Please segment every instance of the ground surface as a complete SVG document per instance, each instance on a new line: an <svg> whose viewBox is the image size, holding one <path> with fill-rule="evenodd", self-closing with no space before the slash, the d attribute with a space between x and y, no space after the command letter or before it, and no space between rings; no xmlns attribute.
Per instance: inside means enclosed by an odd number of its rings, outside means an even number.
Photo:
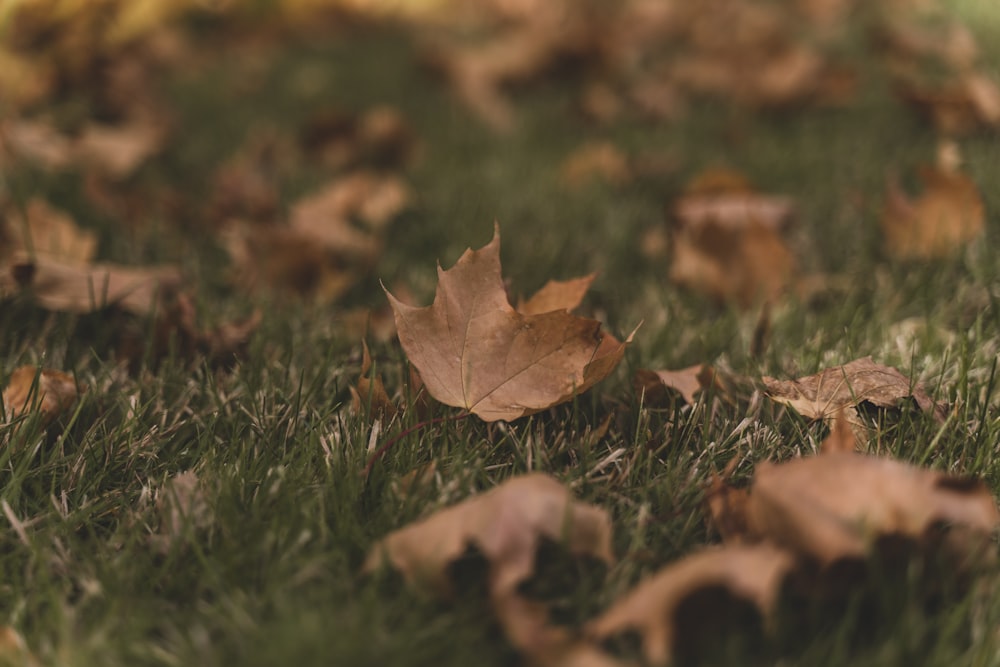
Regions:
<svg viewBox="0 0 1000 667"><path fill-rule="evenodd" d="M877 225L886 172L933 160L936 139L925 123L894 100L874 69L853 106L802 113L746 114L708 102L674 124L630 119L599 128L573 111L572 81L515 91L519 124L512 134L491 132L415 59L408 41L393 29L358 29L258 47L231 40L220 57L189 71L168 71L160 84L183 129L138 177L208 198L209 174L255 132L295 133L310 111L327 103L351 111L385 103L402 111L423 144L421 159L403 172L415 193L415 207L392 223L376 268L333 305L232 290L226 260L210 232L164 219L129 235L87 203L80 178L22 169L5 175L10 197L43 195L100 233L99 258L123 263L176 262L197 279L197 311L211 323L261 307L264 316L243 359L229 370L174 357L130 373L107 353L115 324L103 315L48 314L19 301L0 304L0 371L38 362L74 373L89 390L58 429L0 427L0 486L5 509L24 526L0 531L0 611L45 664L302 665L499 665L517 662L480 595L444 603L411 591L391 577L363 578L358 569L373 542L395 528L516 474L538 469L572 485L578 496L612 511L619 564L607 572L554 565L542 584L564 623L583 623L644 575L716 538L700 505L709 475L739 455L735 479L747 479L755 463L813 452L827 430L750 392L731 403L643 407L630 384L633 371L715 363L745 377L796 377L868 355L913 377L958 412L946 428L920 414L883 422L871 449L936 469L980 476L1000 494L1000 407L993 382L1000 336L1000 258L996 249L1000 147L987 132L960 141L967 172L982 187L987 213L986 237L952 259L904 263L887 259ZM435 261L449 267L466 247L481 247L491 238L494 220L501 224L503 269L514 294L529 294L548 280L598 272L584 308L621 336L643 322L619 369L597 388L569 403L505 426L471 419L427 427L405 438L363 479L370 443L419 420L408 413L373 437L371 423L347 409L361 363L360 337L344 323L348 308L385 306L379 283L407 286L419 304L433 298ZM792 240L805 272L837 276L833 295L774 309L769 344L760 358L749 354L759 311L741 312L669 284L666 261L640 253L642 234L664 223L665 206L700 168L721 164L742 170L761 190L793 196L800 212ZM755 649L738 629L716 646L722 657L791 665L994 664L1000 603L977 607L966 597L935 609L905 584L887 590L875 620L853 609ZM561 183L559 165L585 139L611 140L627 153L655 153L669 168L615 187L598 180L575 190ZM149 494L186 469L198 472L215 519L162 551L149 546L159 519ZM964 4L994 74L1000 73L997 14L971 1ZM372 354L391 392L401 391L406 356L391 342L372 342ZM289 176L280 193L285 206L323 178L305 166ZM405 496L395 491L403 475L436 460L435 477ZM604 437L588 435L610 416Z"/></svg>

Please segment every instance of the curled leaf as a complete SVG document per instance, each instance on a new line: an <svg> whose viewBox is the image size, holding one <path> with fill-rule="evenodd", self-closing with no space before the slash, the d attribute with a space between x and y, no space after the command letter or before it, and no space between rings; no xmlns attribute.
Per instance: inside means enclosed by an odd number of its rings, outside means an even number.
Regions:
<svg viewBox="0 0 1000 667"><path fill-rule="evenodd" d="M712 605L688 607L698 613L696 618L679 618L679 613L689 601L701 593L722 589L729 597L744 600L755 606L765 618L771 613L785 576L792 568L794 560L791 554L773 546L763 544L751 546L736 546L706 550L684 558L643 581L588 626L588 634L600 640L632 629L640 633L644 655L651 664L663 664L669 661L677 644L683 637L678 635L677 625L683 620L688 627L713 627L713 621L725 613L716 599Z"/></svg>
<svg viewBox="0 0 1000 667"><path fill-rule="evenodd" d="M28 365L14 370L2 395L3 404L7 419L13 419L34 408L41 413L45 421L50 421L73 405L79 394L79 387L73 378L65 373L50 369L42 369Z"/></svg>
<svg viewBox="0 0 1000 667"><path fill-rule="evenodd" d="M908 399L912 399L922 411L931 411L938 418L943 418L945 409L943 405L936 403L922 388L894 368L875 363L871 357L865 357L844 365L825 369L817 374L793 380L782 381L766 376L762 378L768 395L774 400L788 405L804 416L811 419L830 419L842 410L847 410L850 415L854 407L863 401L881 408L897 408Z"/></svg>

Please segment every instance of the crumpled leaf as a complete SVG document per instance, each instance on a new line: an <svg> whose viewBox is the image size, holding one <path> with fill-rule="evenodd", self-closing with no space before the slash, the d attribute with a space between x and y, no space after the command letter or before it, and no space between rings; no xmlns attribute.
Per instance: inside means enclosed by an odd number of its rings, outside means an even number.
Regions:
<svg viewBox="0 0 1000 667"><path fill-rule="evenodd" d="M995 501L984 483L914 466L890 459L869 457L852 452L834 451L813 457L796 459L780 464L763 463L757 467L747 506L747 520L751 533L827 564L846 558L863 558L877 539L884 536L901 536L919 540L940 523L962 528L965 532L953 531L951 546L960 552L974 557L987 546L991 534L1000 524L1000 518Z"/></svg>
<svg viewBox="0 0 1000 667"><path fill-rule="evenodd" d="M322 109L307 120L299 135L301 146L330 168L341 168L363 165L384 168L400 167L412 162L419 152L416 135L403 115L394 108L386 106L376 106L359 115L346 113L333 109Z"/></svg>
<svg viewBox="0 0 1000 667"><path fill-rule="evenodd" d="M321 301L335 301L373 266L382 250L384 233L387 225L409 205L410 190L399 178L366 172L358 172L333 181L318 192L300 200L291 207L289 226L269 226L237 224L226 234L224 241L236 267L236 282L248 289L267 287L286 290L312 296Z"/></svg>
<svg viewBox="0 0 1000 667"><path fill-rule="evenodd" d="M565 644L568 638L563 631L548 624L548 613L543 604L525 598L518 591L518 586L533 574L538 547L544 538L559 543L575 556L591 556L609 564L614 562L610 516L601 508L574 500L568 489L547 475L536 473L513 478L493 489L389 534L372 548L362 568L371 573L384 562L391 564L410 584L424 586L444 595L454 594L447 569L472 546L489 562L489 593L494 610L512 643L529 654L542 653Z"/></svg>
<svg viewBox="0 0 1000 667"><path fill-rule="evenodd" d="M24 160L47 170L57 170L66 168L73 161L75 147L72 140L58 132L53 125L40 120L8 119L0 123L0 159L1 164L12 163L16 160Z"/></svg>
<svg viewBox="0 0 1000 667"><path fill-rule="evenodd" d="M2 394L3 404L7 419L11 420L32 409L37 409L42 415L45 422L50 421L71 407L81 391L75 380L68 374L52 369L41 369L35 366L29 365L20 367L12 372L7 385Z"/></svg>
<svg viewBox="0 0 1000 667"><path fill-rule="evenodd" d="M739 174L722 170L705 172L688 186L687 191L674 205L675 226L670 277L673 282L706 294L720 301L731 301L744 308L752 306L756 301L775 299L788 289L795 273L795 261L779 232L791 217L793 209L789 199L756 194Z"/></svg>
<svg viewBox="0 0 1000 667"><path fill-rule="evenodd" d="M0 298L22 292L30 295L39 305L48 310L87 313L113 305L136 315L147 315L155 309L160 292L176 289L180 283L180 272L172 267L129 267L113 264L75 264L39 255L33 259L21 251L6 265L4 274L0 274Z"/></svg>
<svg viewBox="0 0 1000 667"><path fill-rule="evenodd" d="M983 200L975 183L957 169L957 155L948 148L954 149L954 145L945 145L937 167L921 167L919 176L925 190L916 198L910 198L893 180L889 184L881 222L888 252L895 257L902 259L923 259L948 256L982 235L985 227L985 213Z"/></svg>
<svg viewBox="0 0 1000 667"><path fill-rule="evenodd" d="M83 164L91 166L110 177L116 179L126 178L150 157L160 150L166 138L166 129L151 118L135 118L122 125L105 125L93 123L87 125L75 143L76 156Z"/></svg>
<svg viewBox="0 0 1000 667"><path fill-rule="evenodd" d="M679 620L692 627L710 627L724 611L716 605L685 607L685 602L691 601L700 593L722 589L732 597L744 600L754 605L766 619L775 605L782 581L794 565L792 554L770 545L761 544L749 546L728 546L724 548L708 549L684 558L643 581L587 626L586 634L599 640L630 630L638 631L642 640L643 653L650 664L665 664L670 660L677 645L683 639L676 630ZM682 611L699 613L697 618L677 616Z"/></svg>
<svg viewBox="0 0 1000 667"><path fill-rule="evenodd" d="M945 407L931 399L919 385L914 383L896 369L876 363L869 356L838 366L825 369L817 374L793 380L782 381L766 376L762 378L768 395L774 400L788 405L809 419L830 419L842 410L852 413L852 409L863 401L881 408L896 408L907 399L912 399L922 411L931 411L938 418L943 418Z"/></svg>
<svg viewBox="0 0 1000 667"><path fill-rule="evenodd" d="M625 344L602 332L597 321L574 316L562 310L534 315L522 315L509 304L503 283L499 255L500 238L498 227L492 241L479 251L467 250L451 270L438 269L439 282L433 305L422 308L405 305L386 291L395 315L400 342L431 395L442 403L467 410L487 421L511 420L552 407L580 394L608 375L623 357Z"/></svg>
<svg viewBox="0 0 1000 667"><path fill-rule="evenodd" d="M647 369L640 369L635 373L634 384L637 393L645 395L647 401L654 403L663 402L666 398L668 390L678 393L687 405L695 404L697 399L696 395L713 387L722 391L723 387L713 368L706 364L698 364L678 370L665 370L655 371Z"/></svg>
<svg viewBox="0 0 1000 667"><path fill-rule="evenodd" d="M585 144L566 157L560 168L560 177L563 184L570 188L579 188L593 181L602 181L614 185L622 185L629 181L632 174L627 156L613 143L602 141Z"/></svg>
<svg viewBox="0 0 1000 667"><path fill-rule="evenodd" d="M37 667L41 665L36 656L31 652L22 636L11 626L0 626L0 665L10 665L10 667Z"/></svg>
<svg viewBox="0 0 1000 667"><path fill-rule="evenodd" d="M390 420L396 413L396 407L388 395L380 375L368 376L372 366L372 359L366 342L363 341L363 357L360 376L355 387L349 387L352 398L351 408L354 414L364 415L370 419Z"/></svg>
<svg viewBox="0 0 1000 667"><path fill-rule="evenodd" d="M8 210L0 227L0 261L18 252L42 254L57 259L84 264L92 260L97 248L97 236L93 231L81 229L69 215L53 207L42 199L34 198L26 204L24 221L17 211Z"/></svg>

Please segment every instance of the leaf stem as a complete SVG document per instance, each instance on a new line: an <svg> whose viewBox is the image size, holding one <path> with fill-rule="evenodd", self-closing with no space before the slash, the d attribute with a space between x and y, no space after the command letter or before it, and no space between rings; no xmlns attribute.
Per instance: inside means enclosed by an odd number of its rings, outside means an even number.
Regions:
<svg viewBox="0 0 1000 667"><path fill-rule="evenodd" d="M372 455L369 459L362 473L363 478L367 478L375 464L390 449L399 441L405 437L421 429L449 421L458 421L470 417L473 413L466 411L459 414L433 418L419 422L405 429L382 444Z"/></svg>

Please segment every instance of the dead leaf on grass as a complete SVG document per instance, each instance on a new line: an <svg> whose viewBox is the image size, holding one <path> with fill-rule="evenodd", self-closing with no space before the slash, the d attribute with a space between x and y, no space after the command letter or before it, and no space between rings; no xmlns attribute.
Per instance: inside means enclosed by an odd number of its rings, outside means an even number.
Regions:
<svg viewBox="0 0 1000 667"><path fill-rule="evenodd" d="M619 187L629 181L632 176L628 158L620 149L610 142L592 142L581 146L564 159L560 168L560 179L565 186L573 189L582 187L594 181L602 181Z"/></svg>
<svg viewBox="0 0 1000 667"><path fill-rule="evenodd" d="M679 370L664 370L656 371L645 369L640 369L635 373L634 384L637 393L645 395L647 402L658 403L666 401L668 391L675 392L680 395L686 404L693 405L697 402L697 395L711 388L719 390L725 390L711 365L703 364L698 364Z"/></svg>
<svg viewBox="0 0 1000 667"><path fill-rule="evenodd" d="M351 411L357 415L363 415L370 420L390 420L397 412L396 406L389 397L380 376L367 377L372 367L372 362L367 343L363 340L363 357L360 376L355 387L349 387L352 398Z"/></svg>
<svg viewBox="0 0 1000 667"><path fill-rule="evenodd" d="M324 301L335 301L370 270L382 251L384 231L390 221L409 205L410 190L399 178L360 171L333 181L318 192L300 200L292 205L288 226L267 226L233 222L223 239L236 268L235 282L250 290L263 287L294 292Z"/></svg>
<svg viewBox="0 0 1000 667"><path fill-rule="evenodd" d="M513 645L530 654L544 652L554 645L561 645L568 639L565 632L548 624L548 610L541 604L523 597L517 587L534 573L536 556L542 540L547 539L563 545L572 555L594 557L608 564L613 563L610 517L603 509L574 500L568 489L551 477L536 473L513 478L493 489L389 534L370 551L362 569L370 573L387 561L411 584L424 586L443 595L456 594L448 577L448 568L472 547L489 562L488 588L493 608Z"/></svg>
<svg viewBox="0 0 1000 667"><path fill-rule="evenodd" d="M522 315L509 304L504 287L499 256L500 238L498 227L492 241L481 250L467 250L451 270L438 269L439 282L433 305L422 308L406 305L386 292L395 314L400 341L411 362L418 370L430 394L440 402L470 411L486 421L511 420L555 406L580 394L608 375L621 359L630 337L623 344L600 330L600 323L559 310L535 315Z"/></svg>
<svg viewBox="0 0 1000 667"><path fill-rule="evenodd" d="M774 400L788 405L809 419L830 419L844 409L850 416L853 408L863 401L881 408L898 408L910 398L923 411L932 413L937 419L944 419L945 406L932 400L922 388L894 368L875 363L870 356L840 366L827 368L817 374L793 380L782 381L768 376L762 377L768 396Z"/></svg>
<svg viewBox="0 0 1000 667"><path fill-rule="evenodd" d="M10 665L10 667L39 667L40 663L35 655L31 652L22 636L10 626L0 626L0 665Z"/></svg>
<svg viewBox="0 0 1000 667"><path fill-rule="evenodd" d="M726 610L719 608L719 601L713 599L711 604L695 605L690 603L701 594L721 590L727 594L726 601L733 598L751 603L766 620L773 610L782 582L793 566L794 558L790 553L770 545L731 546L703 551L684 558L639 583L635 588L587 626L587 635L600 640L631 630L637 631L641 637L644 656L652 664L660 665L669 662L677 646L685 637L679 634L677 628L682 621L685 627L710 630Z"/></svg>
<svg viewBox="0 0 1000 667"><path fill-rule="evenodd" d="M792 216L793 208L789 198L757 195L739 174L722 170L713 170L698 176L688 187L686 193L674 205L675 226L670 277L673 282L702 292L720 301L729 301L747 309L759 300L776 299L792 285L796 264L791 252L780 235L780 230Z"/></svg>
<svg viewBox="0 0 1000 667"><path fill-rule="evenodd" d="M161 149L166 138L165 128L152 119L137 118L120 125L107 125L92 123L86 126L76 142L75 149L76 157L85 165L90 166L113 179L125 179L147 160Z"/></svg>
<svg viewBox="0 0 1000 667"><path fill-rule="evenodd" d="M37 409L47 423L71 407L78 397L80 390L75 380L69 374L50 369L42 369L30 365L20 367L12 372L7 385L2 394L3 405L8 421L18 417L31 409Z"/></svg>
<svg viewBox="0 0 1000 667"><path fill-rule="evenodd" d="M890 459L869 457L852 452L835 451L812 457L792 460L781 464L763 463L757 467L747 507L748 524L752 533L826 564L842 559L864 558L879 537L899 536L920 541L942 523L957 528L950 533L949 546L960 554L974 559L988 547L990 534L1000 525L1000 518L995 501L984 483L914 466Z"/></svg>
<svg viewBox="0 0 1000 667"><path fill-rule="evenodd" d="M97 236L93 231L81 229L69 215L53 207L42 199L34 198L27 203L23 219L18 211L8 209L0 229L0 241L5 241L0 249L0 261L19 252L45 255L54 259L84 264L92 260L97 248Z"/></svg>
<svg viewBox="0 0 1000 667"><path fill-rule="evenodd" d="M918 174L925 190L917 197L912 198L902 191L894 180L890 181L881 221L888 252L894 257L902 259L927 259L951 255L982 235L985 227L985 213L983 200L975 183L957 169L957 150L949 143L943 147L938 166L921 168Z"/></svg>
<svg viewBox="0 0 1000 667"><path fill-rule="evenodd" d="M31 163L45 170L59 170L68 167L74 159L74 148L73 141L59 132L53 125L42 120L8 119L0 124L0 144L2 163L9 167L13 162L21 160Z"/></svg>
<svg viewBox="0 0 1000 667"><path fill-rule="evenodd" d="M6 266L6 273L0 276L0 296L10 296L20 293L28 295L46 310L88 313L114 305L134 315L145 316L155 310L161 292L176 289L180 284L180 272L172 267L129 267L112 264L81 264L64 262L40 255L33 259L19 251Z"/></svg>

